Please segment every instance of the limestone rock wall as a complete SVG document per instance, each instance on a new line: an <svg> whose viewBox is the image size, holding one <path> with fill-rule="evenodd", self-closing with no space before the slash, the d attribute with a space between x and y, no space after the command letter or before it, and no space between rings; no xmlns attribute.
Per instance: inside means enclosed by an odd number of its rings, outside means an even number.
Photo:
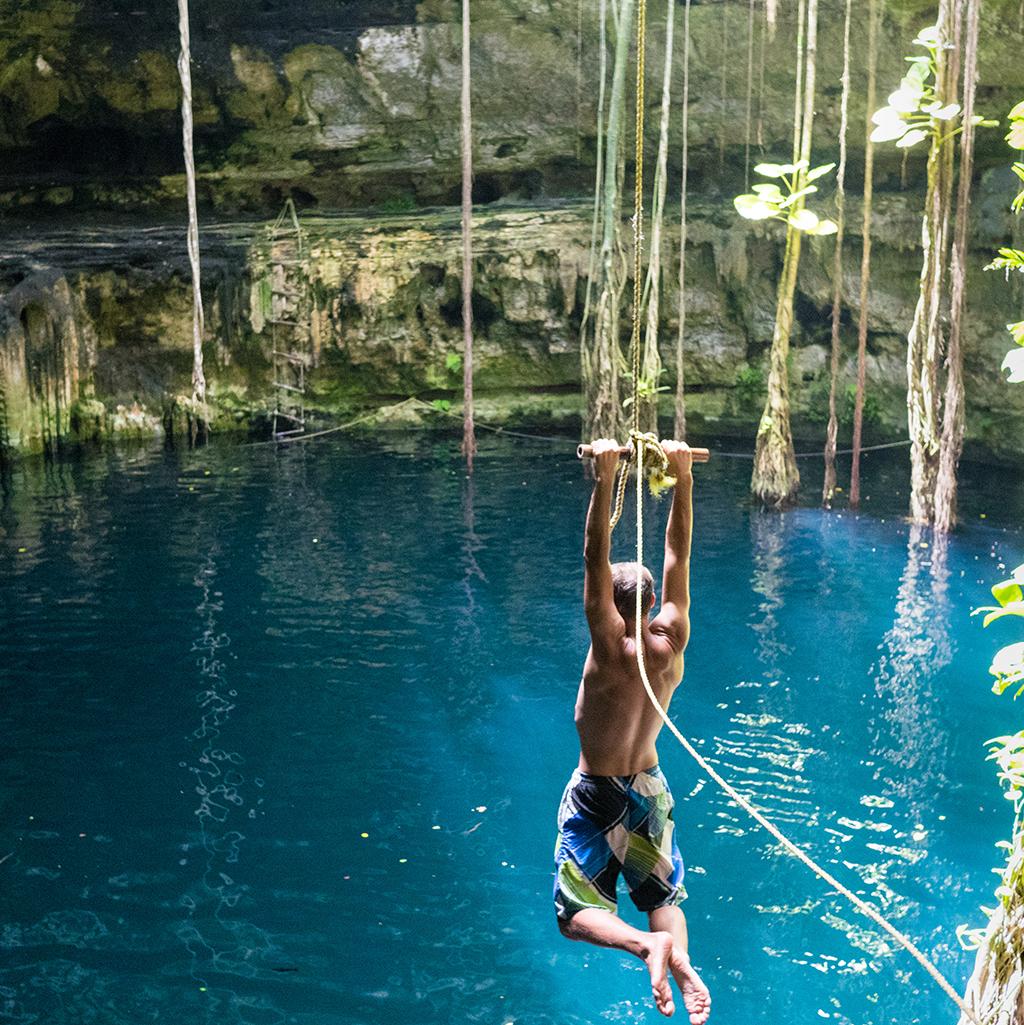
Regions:
<svg viewBox="0 0 1024 1025"><path fill-rule="evenodd" d="M309 208L384 207L393 211L456 200L458 187L459 5L453 0L192 0L197 158L201 201L207 210L275 212L285 194ZM160 0L0 0L0 210L180 208L183 187L176 70L176 7ZM598 67L598 0L473 0L473 51L476 189L479 202L585 194L592 180ZM743 184L747 151L782 156L788 149L791 118L795 4L780 3L778 30L769 38L755 19L750 120L747 99L748 3L744 0L694 3L691 18L691 182L696 195L733 193ZM1018 0L986 0L982 29L980 110L1001 117L1024 92ZM821 0L816 157L835 158L841 62L842 0ZM916 0L887 0L879 48L880 98L898 82L911 38L933 16L934 5ZM864 11L856 4L850 147L854 169L863 145ZM903 169L898 151L888 146L879 151L878 187L883 190L920 178L922 157L915 154ZM651 3L649 45L651 125L658 101L665 6ZM1003 159L999 134L991 131L980 140L979 164ZM680 150L679 117L673 119L672 161L675 172ZM678 45L676 83L681 82L682 46Z"/></svg>
<svg viewBox="0 0 1024 1025"><path fill-rule="evenodd" d="M307 407L322 425L413 394L458 408L461 386L461 258L457 212L437 212L372 218L350 215L303 219L304 250L282 296L281 248L268 245L265 224L234 224L205 236L206 367L215 429L266 430L273 405L273 351L289 345L276 322L299 318L310 327ZM36 426L49 416L60 435L171 428L190 387L191 353L189 279L179 232L134 243L100 236L89 251L50 247L65 263L62 271L32 272L8 289L0 305L0 377L7 400L4 421L10 448L35 448L46 439ZM493 209L476 222L476 382L480 419L493 424L577 427L580 409L578 337L588 270L590 212L584 203ZM695 204L689 229L686 358L690 416L696 434L732 434L750 444L763 401L765 358L770 341L782 238L777 227L724 218L718 204ZM905 334L916 300L919 216L913 199L888 198L879 202L870 306L868 434L885 441L905 433ZM970 265L966 350L969 440L1012 458L1011 440L1024 425L1024 396L1003 381L997 369L1009 342L1005 327L1019 301L1000 275L981 270L994 243L1010 231L1008 218L979 216ZM795 428L808 445L820 442L827 409L831 239L810 240L801 267L791 370ZM29 379L29 338L48 338L38 308L68 341L50 376L60 384L60 410L88 401L88 415L71 422ZM852 230L846 254L842 421L848 438L855 359L860 240ZM678 295L674 269L665 275L662 332L666 384L672 386ZM979 190L978 211L998 210L1011 182L992 175ZM678 227L667 231L667 267L678 261ZM131 253L114 269L103 262L107 246ZM174 260L163 253L173 243L179 251Z"/></svg>

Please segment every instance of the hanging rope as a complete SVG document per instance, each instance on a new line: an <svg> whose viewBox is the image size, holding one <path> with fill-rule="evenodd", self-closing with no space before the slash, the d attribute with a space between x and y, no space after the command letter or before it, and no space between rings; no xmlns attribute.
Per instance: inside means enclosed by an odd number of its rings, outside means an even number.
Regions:
<svg viewBox="0 0 1024 1025"><path fill-rule="evenodd" d="M843 896L859 911L885 932L909 953L971 1022L982 1025L975 1014L931 960L906 936L885 919L876 909L854 893L800 848L721 776L676 727L655 695L647 674L643 649L643 564L644 544L643 489L645 453L650 453L657 462L652 480L652 490L671 478L667 477L668 460L657 436L640 432L640 341L643 256L643 161L646 0L637 0L637 42L635 172L633 230L634 244L634 296L631 343L633 427L630 433L632 454L620 470L611 522L612 529L621 517L631 464L636 464L636 577L635 642L637 665L646 694L665 725L698 766L725 792L727 796L817 876Z"/></svg>

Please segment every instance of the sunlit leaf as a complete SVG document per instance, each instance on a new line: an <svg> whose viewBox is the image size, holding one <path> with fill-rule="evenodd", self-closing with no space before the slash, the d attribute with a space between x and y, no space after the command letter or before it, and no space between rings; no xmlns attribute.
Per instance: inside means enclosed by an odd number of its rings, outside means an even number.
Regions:
<svg viewBox="0 0 1024 1025"><path fill-rule="evenodd" d="M996 620L1009 616L1024 618L1024 602L1010 602L1001 608L995 609L987 614L983 620L983 626L986 627Z"/></svg>
<svg viewBox="0 0 1024 1025"><path fill-rule="evenodd" d="M912 113L918 111L921 95L920 91L915 91L907 89L901 87L889 95L888 99L888 103L891 108L901 113Z"/></svg>
<svg viewBox="0 0 1024 1025"><path fill-rule="evenodd" d="M783 198L783 194L779 186L773 183L759 183L752 186L752 192L756 194L766 201L781 201Z"/></svg>
<svg viewBox="0 0 1024 1025"><path fill-rule="evenodd" d="M761 163L754 166L755 172L766 177L779 178L788 172L784 169L784 165L769 163Z"/></svg>
<svg viewBox="0 0 1024 1025"><path fill-rule="evenodd" d="M930 71L930 58L924 55L919 55L905 59L911 64L903 81L909 81L923 84L928 78Z"/></svg>
<svg viewBox="0 0 1024 1025"><path fill-rule="evenodd" d="M995 585L991 588L992 595L1000 605L1004 607L1011 603L1019 603L1024 601L1024 592L1022 592L1021 586L1013 579L1007 579Z"/></svg>
<svg viewBox="0 0 1024 1025"><path fill-rule="evenodd" d="M811 169L807 174L806 182L812 182L831 172L837 166L834 162Z"/></svg>
<svg viewBox="0 0 1024 1025"><path fill-rule="evenodd" d="M833 221L829 219L825 219L820 221L817 227L812 233L817 236L826 236L838 233L838 225Z"/></svg>
<svg viewBox="0 0 1024 1025"><path fill-rule="evenodd" d="M800 199L805 197L818 191L817 187L813 185L809 185L792 193L788 196L780 203L780 207L785 208L790 207Z"/></svg>
<svg viewBox="0 0 1024 1025"><path fill-rule="evenodd" d="M1008 115L1008 119L1024 119L1024 100L1021 100L1012 108Z"/></svg>
<svg viewBox="0 0 1024 1025"><path fill-rule="evenodd" d="M921 29L913 42L918 45L926 46L930 49L939 46L941 41L938 26L932 25Z"/></svg>
<svg viewBox="0 0 1024 1025"><path fill-rule="evenodd" d="M870 138L871 142L886 142L901 138L908 130L907 124L901 120L897 120L878 125L872 132Z"/></svg>
<svg viewBox="0 0 1024 1025"><path fill-rule="evenodd" d="M776 213L776 208L755 195L745 194L734 198L734 205L738 213L746 219L755 220L763 220L773 217Z"/></svg>
<svg viewBox="0 0 1024 1025"><path fill-rule="evenodd" d="M813 231L818 227L820 218L812 211L807 209L804 209L793 212L787 219L789 224L795 228L802 231Z"/></svg>
<svg viewBox="0 0 1024 1025"><path fill-rule="evenodd" d="M959 104L955 103L951 103L932 113L933 117L940 120L950 120L960 112L961 108Z"/></svg>
<svg viewBox="0 0 1024 1025"><path fill-rule="evenodd" d="M1024 642L1018 642L1004 647L998 651L994 657L989 672L1000 677L1008 677L1024 675Z"/></svg>
<svg viewBox="0 0 1024 1025"><path fill-rule="evenodd" d="M928 132L921 129L912 129L895 142L898 148L908 148L928 138Z"/></svg>
<svg viewBox="0 0 1024 1025"><path fill-rule="evenodd" d="M877 110L872 116L871 120L873 124L880 125L898 122L902 123L902 117L899 112L888 105Z"/></svg>
<svg viewBox="0 0 1024 1025"><path fill-rule="evenodd" d="M1009 377L1006 379L1008 383L1020 383L1024 382L1024 348L1018 348L1009 352L1004 359L1000 370L1009 370Z"/></svg>
<svg viewBox="0 0 1024 1025"><path fill-rule="evenodd" d="M1011 124L1009 131L1006 136L1006 141L1010 147L1015 149L1024 150L1024 120L1014 120Z"/></svg>

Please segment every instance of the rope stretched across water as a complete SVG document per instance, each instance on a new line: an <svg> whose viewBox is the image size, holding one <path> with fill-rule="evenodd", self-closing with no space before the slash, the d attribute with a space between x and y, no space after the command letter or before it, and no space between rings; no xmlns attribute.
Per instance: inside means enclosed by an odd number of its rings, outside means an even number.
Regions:
<svg viewBox="0 0 1024 1025"><path fill-rule="evenodd" d="M642 568L644 541L642 481L644 446L636 446L637 471L636 532L637 563L635 647L638 667L643 685L650 701L672 734L703 771L725 792L727 796L809 869L852 903L855 908L883 930L913 957L970 1021L980 1025L979 1019L932 961L905 935L884 918L880 912L849 889L793 842L769 819L736 790L696 749L674 724L657 698L650 683L644 662L642 628L642 599L643 587Z"/></svg>
<svg viewBox="0 0 1024 1025"><path fill-rule="evenodd" d="M649 448L659 460L659 472L663 472L668 460L655 436L641 434L639 416L640 394L640 347L643 191L644 79L646 21L646 0L637 0L637 51L635 149L636 167L634 197L634 292L632 346L633 457L636 463L636 577L635 642L637 665L648 698L671 733L705 773L743 810L818 877L826 882L909 953L971 1022L981 1025L978 1017L929 958L905 935L883 917L879 911L854 893L800 848L721 776L676 727L655 695L647 674L643 653L642 610L644 537L643 506L644 452ZM611 526L615 525L622 511L630 464L627 459L620 473Z"/></svg>

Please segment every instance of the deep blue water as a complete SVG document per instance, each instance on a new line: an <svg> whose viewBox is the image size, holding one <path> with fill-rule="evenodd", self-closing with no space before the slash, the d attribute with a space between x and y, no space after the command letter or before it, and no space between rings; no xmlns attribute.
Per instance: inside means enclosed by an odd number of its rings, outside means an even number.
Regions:
<svg viewBox="0 0 1024 1025"><path fill-rule="evenodd" d="M195 452L119 449L54 464L26 460L6 478L0 515L0 730L0 1021L15 1023L201 1023L577 1025L655 1017L639 962L562 940L555 927L551 899L555 807L576 755L572 708L587 636L581 613L581 529L589 492L568 442L564 449L485 438L471 483L450 440L418 437L372 446L333 440L282 450L219 443ZM912 935L960 987L972 962L954 940L957 923L975 923L994 886L995 841L1008 832L1011 814L984 759L983 740L1014 728L1012 706L987 689L988 658L1013 627L983 629L968 612L1024 553L1005 471L967 471L966 527L943 551L904 524L905 452L868 459L864 515L804 508L780 516L753 512L744 500L749 463L720 459L697 470L693 634L673 715L717 765L810 851ZM660 758L676 793L680 843L687 862L692 956L714 992L713 1022L829 1021L859 1025L954 1021L954 1010L923 973L734 809L666 736ZM617 558L632 554L629 514L616 534ZM647 560L659 563L656 527Z"/></svg>

